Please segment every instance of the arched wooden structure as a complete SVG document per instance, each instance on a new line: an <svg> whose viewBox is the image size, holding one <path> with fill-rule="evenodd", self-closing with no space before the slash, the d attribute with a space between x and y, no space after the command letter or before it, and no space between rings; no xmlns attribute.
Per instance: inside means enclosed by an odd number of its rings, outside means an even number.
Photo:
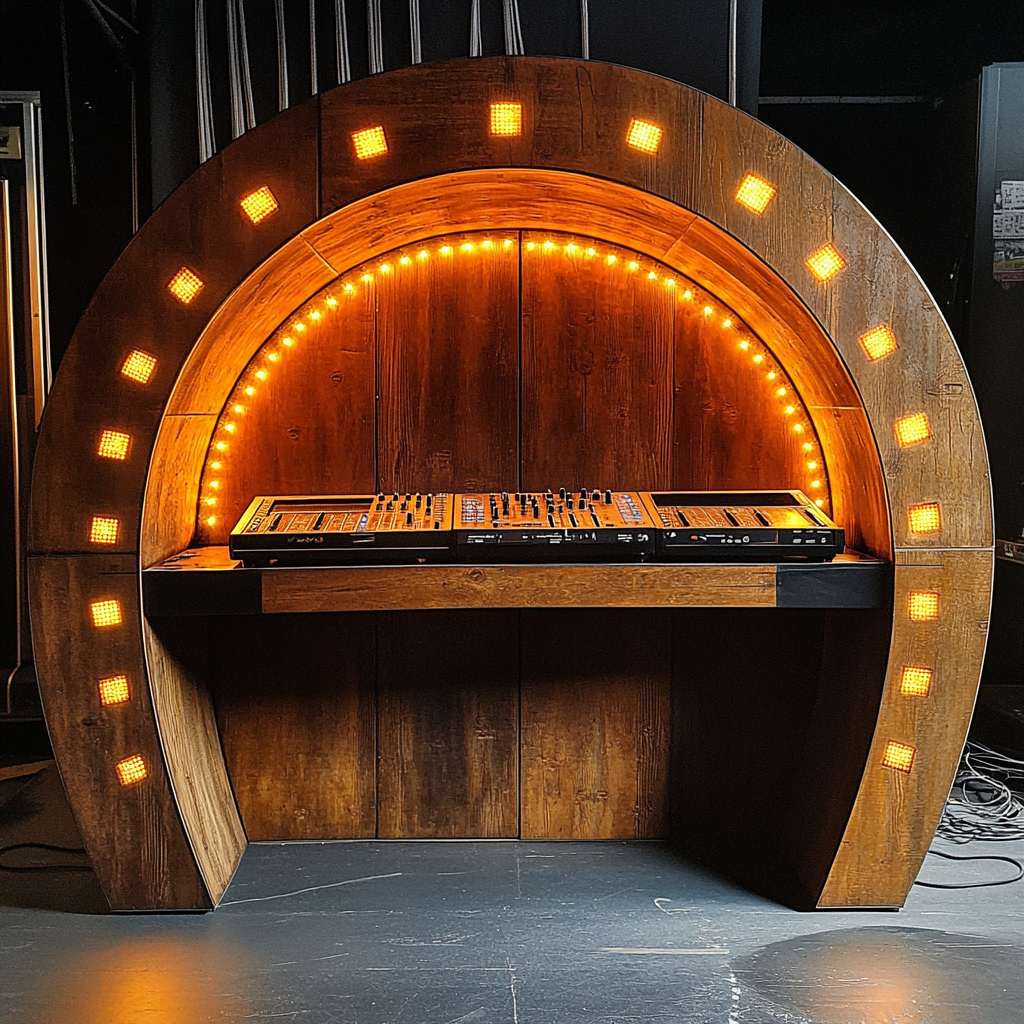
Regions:
<svg viewBox="0 0 1024 1024"><path fill-rule="evenodd" d="M851 546L892 564L891 599L880 611L818 613L815 664L790 697L802 709L761 748L765 763L744 760L743 748L765 729L757 714L760 662L715 661L708 649L753 612L687 619L709 675L672 695L673 740L684 750L675 803L714 855L760 829L797 890L820 907L901 905L925 854L949 788L973 709L989 614L993 540L986 454L973 393L955 345L922 282L880 226L836 180L767 127L709 96L632 70L568 60L509 58L412 68L344 86L274 119L204 165L151 218L104 281L64 358L42 426L34 477L30 534L30 587L36 663L54 748L84 840L111 904L118 909L184 909L216 906L245 845L206 681L212 641L146 619L139 573L194 544L203 468L229 397L254 354L331 282L362 264L444 233L561 232L644 254L729 304L785 370L801 397L827 463L834 512ZM652 602L669 606L771 606L764 573L692 567ZM733 805L726 823L705 788L735 765L786 787L775 806ZM263 583L263 611L336 610L349 607L308 572L297 584L269 576ZM512 574L476 572L444 583L463 608L528 604ZM748 173L775 189L760 215L736 199ZM519 135L493 134L490 106L520 104ZM265 187L277 208L254 223L239 203ZM807 260L828 245L842 267L822 281ZM645 149L628 144L637 119L661 130ZM398 603L378 586L360 607L429 607ZM128 698L103 704L103 685ZM774 610L777 624L801 613Z"/></svg>

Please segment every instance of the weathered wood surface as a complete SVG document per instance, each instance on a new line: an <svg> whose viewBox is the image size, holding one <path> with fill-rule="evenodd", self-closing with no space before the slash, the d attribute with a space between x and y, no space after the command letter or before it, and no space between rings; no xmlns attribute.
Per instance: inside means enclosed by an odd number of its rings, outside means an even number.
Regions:
<svg viewBox="0 0 1024 1024"><path fill-rule="evenodd" d="M206 909L214 904L196 864L181 820L157 734L145 670L139 623L137 562L127 555L29 558L29 591L33 617L34 654L47 726L70 803L91 864L113 909L127 910ZM99 679L121 674L127 675L130 701L105 707L99 702ZM122 613L122 624L96 630L90 616L91 601L118 600ZM140 754L149 773L143 781L124 788L119 783L115 763ZM195 767L202 774L205 763Z"/></svg>
<svg viewBox="0 0 1024 1024"><path fill-rule="evenodd" d="M375 777L376 773L375 627L373 615L283 617L269 630L260 618L241 617L216 620L210 631L210 685L226 761L245 830L251 840L373 838L376 828Z"/></svg>
<svg viewBox="0 0 1024 1024"><path fill-rule="evenodd" d="M517 612L420 612L381 615L378 631L379 838L515 838L519 833Z"/></svg>
<svg viewBox="0 0 1024 1024"><path fill-rule="evenodd" d="M482 248L480 235L470 237L471 253L460 252L461 236L447 239L455 252L447 258L437 256L437 242L431 243L432 257L399 267L394 253L391 273L376 275L377 298L379 407L377 438L379 489L386 492L516 491L519 487L519 279L517 246Z"/></svg>
<svg viewBox="0 0 1024 1024"><path fill-rule="evenodd" d="M522 839L562 839L659 838L665 836L670 716L670 635L665 612L577 610L554 613L522 612Z"/></svg>
<svg viewBox="0 0 1024 1024"><path fill-rule="evenodd" d="M144 618L143 637L148 676L154 689L153 702L162 749L175 789L175 799L192 848L214 905L220 901L245 850L246 838L226 769L208 686L207 647L201 626L193 621L164 622L158 631Z"/></svg>
<svg viewBox="0 0 1024 1024"><path fill-rule="evenodd" d="M267 570L263 576L263 611L268 613L445 608L454 609L485 608L629 607L686 606L771 607L775 605L775 567L770 565L574 565L426 566L355 567Z"/></svg>
<svg viewBox="0 0 1024 1024"><path fill-rule="evenodd" d="M994 555L991 551L926 551L906 549L896 552L894 614L896 620L881 706L862 781L835 860L818 903L822 907L901 905L918 873L948 795L973 711L988 628ZM910 622L906 609L910 591L928 591L940 594L938 620L925 622ZM927 698L900 694L901 670L908 665L934 669L932 688ZM918 749L911 774L885 769L881 764L885 744L892 739Z"/></svg>

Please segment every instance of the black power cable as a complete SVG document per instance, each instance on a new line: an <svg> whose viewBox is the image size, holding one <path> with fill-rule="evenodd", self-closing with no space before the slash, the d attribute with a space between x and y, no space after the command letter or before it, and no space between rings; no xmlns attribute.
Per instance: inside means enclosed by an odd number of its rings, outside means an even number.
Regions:
<svg viewBox="0 0 1024 1024"><path fill-rule="evenodd" d="M13 872L60 871L92 871L91 865L57 864L43 865L12 866L0 864L0 871ZM84 848L75 848L36 842L26 842L7 846L0 848L0 857L10 852L21 849L38 849L55 852L68 853L85 853Z"/></svg>
<svg viewBox="0 0 1024 1024"><path fill-rule="evenodd" d="M1013 865L1017 870L1017 874L1011 878L969 883L939 883L916 880L914 884L918 886L941 889L960 889L996 886L1010 884L1024 878L1024 864L1011 857L993 855L959 856L932 849L928 849L927 854L938 856L948 860L963 861L998 861Z"/></svg>

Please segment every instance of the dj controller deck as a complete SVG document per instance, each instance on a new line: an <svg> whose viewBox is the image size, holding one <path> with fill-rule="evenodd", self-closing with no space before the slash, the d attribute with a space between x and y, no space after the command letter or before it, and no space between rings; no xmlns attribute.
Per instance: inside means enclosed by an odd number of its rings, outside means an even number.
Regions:
<svg viewBox="0 0 1024 1024"><path fill-rule="evenodd" d="M561 489L557 491L532 492L346 495L338 496L262 496L254 499L230 535L230 555L248 565L370 565L451 562L476 564L614 562L828 561L844 551L844 533L802 491L700 492L641 492Z"/></svg>

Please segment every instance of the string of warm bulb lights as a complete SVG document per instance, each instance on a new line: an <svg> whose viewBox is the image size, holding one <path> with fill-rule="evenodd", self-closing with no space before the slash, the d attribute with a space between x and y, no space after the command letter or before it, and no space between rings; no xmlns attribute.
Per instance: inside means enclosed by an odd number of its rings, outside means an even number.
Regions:
<svg viewBox="0 0 1024 1024"><path fill-rule="evenodd" d="M396 252L344 274L299 310L260 347L241 374L220 415L209 447L200 487L198 516L201 534L220 523L219 507L228 461L243 432L245 418L260 389L283 367L287 358L300 347L305 332L373 288L378 279L399 276L408 268L437 258L448 261L480 254L519 255L519 232L513 235L457 240L439 240ZM521 245L522 253L598 262L673 293L677 301L692 304L709 323L717 323L723 342L734 347L737 358L747 359L774 400L781 416L790 422L794 439L799 446L806 478L798 484L786 484L807 491L817 506L830 512L830 493L827 468L815 430L793 383L773 353L732 312L723 315L720 301L690 280L673 274L666 266L638 253L584 239L538 241L531 238Z"/></svg>

